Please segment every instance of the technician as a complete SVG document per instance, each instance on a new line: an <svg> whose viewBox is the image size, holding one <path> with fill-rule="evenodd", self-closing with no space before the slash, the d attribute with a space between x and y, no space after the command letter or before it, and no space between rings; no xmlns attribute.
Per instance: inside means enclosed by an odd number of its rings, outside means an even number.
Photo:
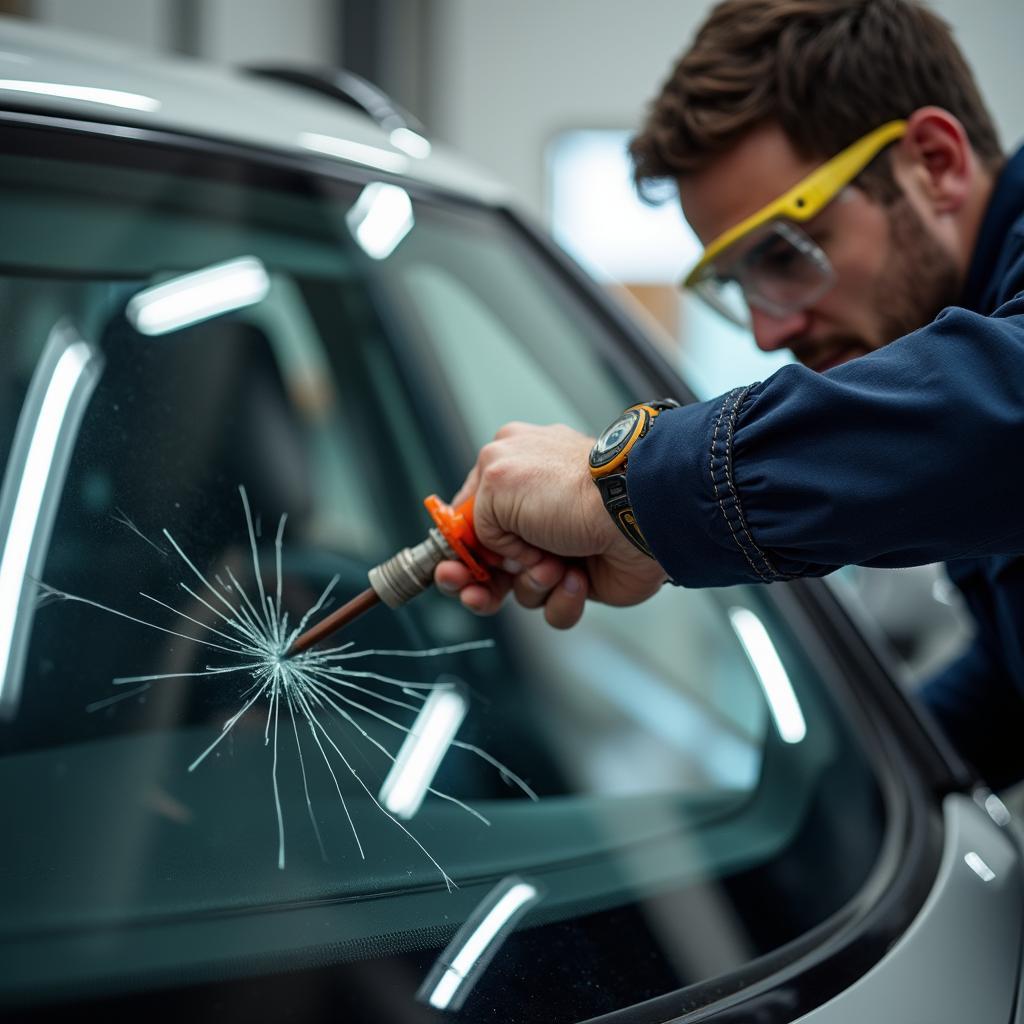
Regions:
<svg viewBox="0 0 1024 1024"><path fill-rule="evenodd" d="M1024 428L1024 150L1007 160L970 71L945 22L914 0L727 0L714 9L664 84L631 148L639 187L674 183L686 218L706 248L686 283L724 315L749 323L760 349L791 349L799 363L716 399L680 408L654 401L619 416L597 442L563 426L507 425L483 448L457 500L475 492L475 526L480 541L505 558L505 573L487 586L472 583L460 563L442 562L435 581L476 613L494 613L509 592L562 629L578 622L587 598L618 606L642 602L664 583L704 587L820 576L848 563L892 568L945 560L976 621L976 638L968 652L925 689L925 699L964 755L997 787L1024 775Z"/></svg>

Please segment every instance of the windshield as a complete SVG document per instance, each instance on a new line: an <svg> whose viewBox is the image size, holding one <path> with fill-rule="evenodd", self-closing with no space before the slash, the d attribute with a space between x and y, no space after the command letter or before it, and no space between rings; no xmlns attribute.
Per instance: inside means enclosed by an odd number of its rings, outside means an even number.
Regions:
<svg viewBox="0 0 1024 1024"><path fill-rule="evenodd" d="M0 544L0 775L9 841L0 846L0 997L18 1002L111 995L259 975L314 987L327 968L353 983L346 1019L394 1019L397 1004L464 1019L575 1021L733 972L827 920L859 891L875 862L883 827L880 799L868 764L793 629L760 591L689 592L669 587L637 609L589 607L580 627L562 634L515 606L486 621L430 591L396 612L379 606L326 646L303 673L276 659L292 632L365 588L367 569L426 535L425 495L453 493L477 449L508 419L566 423L592 434L645 393L624 341L512 222L498 212L421 193L413 185L306 172L14 129L0 164Z"/></svg>

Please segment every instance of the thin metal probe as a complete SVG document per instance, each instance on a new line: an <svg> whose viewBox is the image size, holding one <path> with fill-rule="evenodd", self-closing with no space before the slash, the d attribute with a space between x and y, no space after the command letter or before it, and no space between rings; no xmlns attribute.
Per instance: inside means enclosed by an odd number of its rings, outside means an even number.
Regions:
<svg viewBox="0 0 1024 1024"><path fill-rule="evenodd" d="M413 547L403 549L390 558L369 570L368 576L371 586L333 613L298 637L286 653L285 658L293 657L334 633L380 602L393 609L401 607L414 597L424 592L432 583L434 570L441 561L458 557L443 533L437 527L431 528L425 540Z"/></svg>
<svg viewBox="0 0 1024 1024"><path fill-rule="evenodd" d="M339 630L380 602L381 598L371 586L362 592L299 636L285 654L285 658L291 658L303 652Z"/></svg>

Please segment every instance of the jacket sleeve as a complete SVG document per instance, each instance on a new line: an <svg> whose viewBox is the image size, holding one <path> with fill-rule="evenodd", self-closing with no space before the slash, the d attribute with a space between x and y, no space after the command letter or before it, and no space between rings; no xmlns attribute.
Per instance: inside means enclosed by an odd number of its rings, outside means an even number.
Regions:
<svg viewBox="0 0 1024 1024"><path fill-rule="evenodd" d="M1024 291L986 317L961 308L946 308L933 323L872 353L822 374L794 365L785 367L763 382L731 391L718 399L664 412L630 456L626 483L640 525L657 558L677 585L704 587L822 575L844 564L895 567L980 555L1024 553Z"/></svg>

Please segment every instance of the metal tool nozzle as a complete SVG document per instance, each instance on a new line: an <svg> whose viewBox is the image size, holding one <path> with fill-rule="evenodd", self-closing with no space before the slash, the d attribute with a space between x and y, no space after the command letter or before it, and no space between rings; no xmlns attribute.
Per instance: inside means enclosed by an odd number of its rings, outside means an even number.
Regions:
<svg viewBox="0 0 1024 1024"><path fill-rule="evenodd" d="M386 605L393 609L398 608L428 588L432 584L434 570L440 562L446 559L457 559L456 554L437 528L431 528L426 540L411 548L405 548L392 557L369 571L368 576L372 588Z"/></svg>

